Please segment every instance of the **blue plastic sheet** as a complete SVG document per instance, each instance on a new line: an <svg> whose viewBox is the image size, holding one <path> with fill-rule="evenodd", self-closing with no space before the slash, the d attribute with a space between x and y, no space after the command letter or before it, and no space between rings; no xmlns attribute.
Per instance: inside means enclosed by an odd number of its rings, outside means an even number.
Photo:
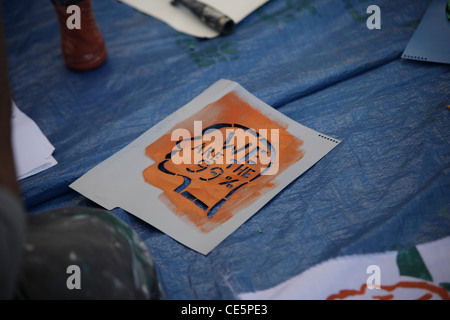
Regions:
<svg viewBox="0 0 450 320"><path fill-rule="evenodd" d="M445 108L450 102L450 65L401 60L400 56L431 1L396 1L326 0L312 1L272 0L242 21L231 35L208 40L201 40L176 32L164 23L145 15L118 1L94 0L96 20L105 38L108 50L108 60L100 69L86 73L77 73L66 68L61 55L58 23L50 1L3 1L3 15L8 46L9 69L13 94L17 105L35 121L56 148L54 156L60 164L21 182L25 202L30 214L67 206L97 206L69 188L69 184L99 163L109 157L221 78L236 81L259 98L301 124L341 140L341 144L278 195L209 254L204 256L191 250L121 209L112 212L132 227L145 242L155 261L163 290L167 299L232 299L242 292L264 289L278 284L316 264L336 256L377 252L408 247L450 235L450 112ZM381 30L366 28L367 7L373 3L381 8Z"/></svg>

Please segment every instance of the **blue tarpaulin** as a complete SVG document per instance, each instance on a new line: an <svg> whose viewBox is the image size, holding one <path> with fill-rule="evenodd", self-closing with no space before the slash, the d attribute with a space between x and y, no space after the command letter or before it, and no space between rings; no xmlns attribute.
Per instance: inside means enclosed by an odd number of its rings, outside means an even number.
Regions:
<svg viewBox="0 0 450 320"><path fill-rule="evenodd" d="M207 40L198 39L176 31L167 25L118 1L94 0L95 17L105 39L108 51L108 61L98 69L83 73L68 70L62 58L59 27L55 12L49 0L3 1L3 16L8 48L8 64L12 91L18 107L34 120L56 149L53 155L59 165L20 181L28 214L37 214L51 209L73 206L98 206L67 186L195 97L219 79L236 81L257 97L299 123L342 141L338 146L280 193L256 214L206 256L189 249L158 230L121 209L115 209L111 212L133 228L145 243L155 262L162 288L167 299L235 299L239 293L272 287L323 261L343 255L380 252L405 248L450 235L450 112L446 107L450 102L450 65L403 60L401 55L431 1L297 0L271 0L238 24L232 34ZM381 8L381 29L368 30L366 8L373 3Z"/></svg>

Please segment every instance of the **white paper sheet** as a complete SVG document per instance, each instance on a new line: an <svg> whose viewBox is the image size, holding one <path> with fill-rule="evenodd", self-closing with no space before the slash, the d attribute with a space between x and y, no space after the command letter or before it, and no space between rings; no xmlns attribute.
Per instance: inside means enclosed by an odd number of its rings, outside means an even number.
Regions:
<svg viewBox="0 0 450 320"><path fill-rule="evenodd" d="M443 63L450 64L450 22L446 16L446 10L447 0L433 0L416 30L407 45L402 55L402 58L406 59L430 62Z"/></svg>
<svg viewBox="0 0 450 320"><path fill-rule="evenodd" d="M299 124L285 116L252 95L238 84L227 80L219 80L199 96L146 132L126 147L91 170L69 186L109 210L119 207L149 223L183 244L203 254L207 254L261 208L285 187L319 160L340 142ZM277 166L268 165L257 167L248 157L244 164L219 165L215 162L196 171L175 164L174 152L178 138L172 141L174 130L186 128L198 138L195 127L199 120L204 122L203 130L216 126L233 124L234 128L244 124L254 123L259 126L259 142L272 142L270 156L279 155L279 159L272 157ZM270 137L261 130L265 125L271 126ZM206 139L207 133L200 130L200 135ZM201 148L205 157L207 144ZM262 146L257 154L262 158ZM197 148L188 147L189 153ZM274 138L279 131L278 141ZM218 211L214 213L213 209L218 207Z"/></svg>
<svg viewBox="0 0 450 320"><path fill-rule="evenodd" d="M406 263L400 259L398 251L361 255L345 256L323 262L276 286L265 290L240 294L239 298L246 300L309 300L342 299L365 300L399 300L434 299L439 300L450 299L450 293L441 285L450 283L450 270L448 266L450 262L450 236L436 241L419 245L415 248L405 249L403 256L408 264L406 268L409 273L402 270L402 265Z"/></svg>
<svg viewBox="0 0 450 320"><path fill-rule="evenodd" d="M52 155L52 154L55 149L33 120L20 110L14 102L12 104L12 115L11 119L12 133L12 141L14 157L18 180L20 180L45 170L57 164L57 162Z"/></svg>
<svg viewBox="0 0 450 320"><path fill-rule="evenodd" d="M118 0L144 13L154 17L166 23L178 31L200 38L214 38L220 34L203 23L192 13L181 5L175 6L171 5L171 0ZM225 14L229 17L237 24L247 16L263 4L269 0L225 0L201 0L200 2L207 4Z"/></svg>

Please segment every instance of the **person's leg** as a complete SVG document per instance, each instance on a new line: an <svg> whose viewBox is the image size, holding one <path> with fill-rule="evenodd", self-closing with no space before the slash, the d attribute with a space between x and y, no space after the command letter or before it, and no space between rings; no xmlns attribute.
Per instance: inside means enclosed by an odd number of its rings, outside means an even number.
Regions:
<svg viewBox="0 0 450 320"><path fill-rule="evenodd" d="M20 282L16 295L17 299L45 300L64 299L121 299L163 299L154 263L144 244L133 230L110 212L104 210L84 207L75 207L54 210L29 216L27 226L27 236Z"/></svg>
<svg viewBox="0 0 450 320"><path fill-rule="evenodd" d="M0 300L12 298L18 274L22 259L22 251L25 235L25 215L20 188L17 180L13 155L13 149L11 139L11 119L12 105L7 68L7 50L3 30L1 3L0 4L0 165L0 275Z"/></svg>
<svg viewBox="0 0 450 320"><path fill-rule="evenodd" d="M73 70L82 71L90 70L101 66L106 60L107 53L104 39L96 23L91 0L51 0L56 11L60 27L61 37L61 47L64 60L67 66ZM73 19L74 12L67 9L71 5L77 5L80 9L80 29L74 28L70 29L67 23L68 19Z"/></svg>

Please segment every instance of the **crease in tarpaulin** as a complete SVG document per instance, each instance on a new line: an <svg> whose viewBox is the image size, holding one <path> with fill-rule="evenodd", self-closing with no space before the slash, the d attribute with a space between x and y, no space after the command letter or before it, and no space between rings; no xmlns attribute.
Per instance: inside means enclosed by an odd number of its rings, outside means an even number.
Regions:
<svg viewBox="0 0 450 320"><path fill-rule="evenodd" d="M380 59L378 62L371 66L366 67L359 70L357 70L361 68L356 68L351 72L347 72L348 76L340 77L336 76L332 81L329 81L330 77L322 79L320 79L319 83L305 90L298 93L293 93L289 95L285 98L277 102L272 103L273 108L278 109L288 104L327 89L333 87L333 86L360 76L366 73L373 71L386 65L397 60L400 60L401 54L398 54L393 54L393 56L389 56L384 59Z"/></svg>

